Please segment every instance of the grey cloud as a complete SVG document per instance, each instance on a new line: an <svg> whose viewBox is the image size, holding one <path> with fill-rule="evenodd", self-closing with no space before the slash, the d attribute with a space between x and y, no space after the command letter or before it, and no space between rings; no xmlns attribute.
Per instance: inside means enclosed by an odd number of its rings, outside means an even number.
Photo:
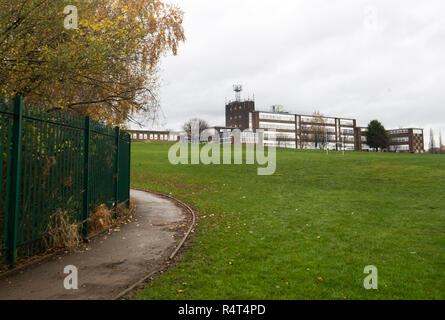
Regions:
<svg viewBox="0 0 445 320"><path fill-rule="evenodd" d="M178 130L186 119L199 116L216 125L224 125L224 98L233 98L232 83L243 83L247 94L255 95L258 109L274 104L283 104L287 110L298 113L311 113L316 109L327 115L357 118L359 125L365 125L374 118L381 120L389 129L404 126L424 127L429 134L429 128L445 131L445 95L442 87L445 82L445 20L443 16L445 5L443 1L422 1L404 0L382 1L306 1L284 0L277 1L247 0L238 1L174 0L185 12L185 30L188 41L180 48L178 57L168 57L163 61L161 101L165 116L164 127ZM376 9L377 17L368 14Z"/></svg>

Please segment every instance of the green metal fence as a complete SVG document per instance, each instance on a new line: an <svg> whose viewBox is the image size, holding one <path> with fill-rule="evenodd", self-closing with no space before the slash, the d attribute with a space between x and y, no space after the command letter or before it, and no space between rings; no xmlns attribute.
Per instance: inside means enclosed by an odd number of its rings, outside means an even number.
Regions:
<svg viewBox="0 0 445 320"><path fill-rule="evenodd" d="M96 205L105 204L110 207L123 203L129 204L130 164L131 140L129 134L122 132L117 128L112 128L91 120L87 117L82 117L31 105L24 104L21 97L16 97L12 100L1 99L0 118L0 234L1 263L13 266L18 258L24 258L41 252L45 249L45 241L51 221L58 212L69 216L70 223L81 223L84 233L87 229L86 223L90 212Z"/></svg>

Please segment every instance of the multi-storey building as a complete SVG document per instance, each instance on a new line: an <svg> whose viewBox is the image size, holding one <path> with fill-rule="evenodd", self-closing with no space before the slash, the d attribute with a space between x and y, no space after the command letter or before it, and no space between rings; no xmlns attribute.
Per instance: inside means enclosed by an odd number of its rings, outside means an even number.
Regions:
<svg viewBox="0 0 445 320"><path fill-rule="evenodd" d="M400 129L388 130L389 142L389 152L399 152L420 153L424 153L424 138L423 129L415 128L406 128Z"/></svg>
<svg viewBox="0 0 445 320"><path fill-rule="evenodd" d="M367 140L366 135L368 130L367 127L357 127L355 130L356 141L355 148L356 151L370 151L371 148L367 144Z"/></svg>
<svg viewBox="0 0 445 320"><path fill-rule="evenodd" d="M388 152L414 153L424 153L424 138L423 129L413 128L402 128L400 129L387 130L389 140L388 141ZM367 138L366 140L367 127L359 127L356 129L356 133L357 141L362 142L356 144L356 151L369 151L372 149L366 144Z"/></svg>
<svg viewBox="0 0 445 320"><path fill-rule="evenodd" d="M299 144L299 148L304 149L308 149L325 148L333 150L337 150L341 149L348 150L355 150L355 135L356 121L355 119L332 117L326 117L319 115L297 115L297 123Z"/></svg>
<svg viewBox="0 0 445 320"><path fill-rule="evenodd" d="M356 120L343 118L326 117L319 115L303 115L293 114L284 111L282 106L275 105L268 111L255 111L255 101L237 101L226 104L226 126L253 133L259 130L264 130L264 144L267 146L276 146L289 148L304 149L328 148L332 150L338 150L343 148L346 150L355 150L355 136ZM243 137L247 137L241 142L249 143L252 139L250 134L244 134Z"/></svg>

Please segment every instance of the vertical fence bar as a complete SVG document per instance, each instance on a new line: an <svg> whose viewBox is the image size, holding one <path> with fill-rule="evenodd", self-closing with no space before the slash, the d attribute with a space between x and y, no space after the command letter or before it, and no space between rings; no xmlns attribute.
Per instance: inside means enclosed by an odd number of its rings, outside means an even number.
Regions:
<svg viewBox="0 0 445 320"><path fill-rule="evenodd" d="M131 139L129 133L128 135L128 174L128 186L126 190L127 190L127 208L131 207L130 206L130 196L131 174L130 176L131 170L130 166L131 164Z"/></svg>
<svg viewBox="0 0 445 320"><path fill-rule="evenodd" d="M115 127L115 133L116 137L115 141L116 147L116 151L115 158L116 156L115 163L115 201L116 215L119 202L119 173L120 159L119 155L120 155L119 149L120 137L120 129L119 127Z"/></svg>
<svg viewBox="0 0 445 320"><path fill-rule="evenodd" d="M0 136L0 150L3 154L0 159L0 192L4 197L0 202L0 206L3 216L3 221L0 232L0 247L2 254L1 263L14 267L18 258L30 254L36 253L43 248L42 241L48 234L48 226L52 217L58 209L70 209L76 207L78 213L72 222L80 222L82 234L87 236L90 211L95 203L103 203L109 206L113 201L116 206L124 201L129 207L130 191L131 140L127 133L123 133L119 127L112 129L93 121L88 117L78 119L58 113L49 113L40 109L33 109L24 104L22 96L9 99L8 111L5 99L1 99ZM72 186L64 180L69 178L73 179ZM103 166L106 171L92 169ZM107 157L100 157L103 152Z"/></svg>
<svg viewBox="0 0 445 320"><path fill-rule="evenodd" d="M83 162L84 167L83 174L83 182L84 180L83 189L83 197L82 218L83 224L82 231L83 235L87 237L88 229L88 222L87 222L89 215L89 204L90 200L89 193L89 160L90 138L90 118L88 115L85 119L84 138L84 148L83 153L84 157Z"/></svg>
<svg viewBox="0 0 445 320"><path fill-rule="evenodd" d="M11 182L11 189L9 202L11 203L8 212L8 232L6 241L7 249L5 257L6 259L6 263L10 265L10 267L14 267L17 256L18 227L20 204L20 194L21 164L22 142L23 109L23 101L22 97L15 96L13 101L14 109L13 129L12 159Z"/></svg>

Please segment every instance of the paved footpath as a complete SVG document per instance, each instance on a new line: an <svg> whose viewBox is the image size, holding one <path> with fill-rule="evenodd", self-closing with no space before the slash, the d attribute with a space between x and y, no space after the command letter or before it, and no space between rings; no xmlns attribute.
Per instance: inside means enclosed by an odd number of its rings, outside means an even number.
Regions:
<svg viewBox="0 0 445 320"><path fill-rule="evenodd" d="M131 190L131 196L136 200L137 206L136 213L132 222L122 226L120 230L97 237L78 252L67 254L57 255L45 261L30 266L18 272L8 275L0 275L0 300L11 299L56 300L89 299L99 300L104 299L112 299L124 290L152 272L157 271L174 249L176 245L183 235L183 231L178 231L178 226L185 222L186 217L182 209L170 200L144 192ZM65 276L64 268L69 265L78 267L79 290L66 290L63 285Z"/></svg>

